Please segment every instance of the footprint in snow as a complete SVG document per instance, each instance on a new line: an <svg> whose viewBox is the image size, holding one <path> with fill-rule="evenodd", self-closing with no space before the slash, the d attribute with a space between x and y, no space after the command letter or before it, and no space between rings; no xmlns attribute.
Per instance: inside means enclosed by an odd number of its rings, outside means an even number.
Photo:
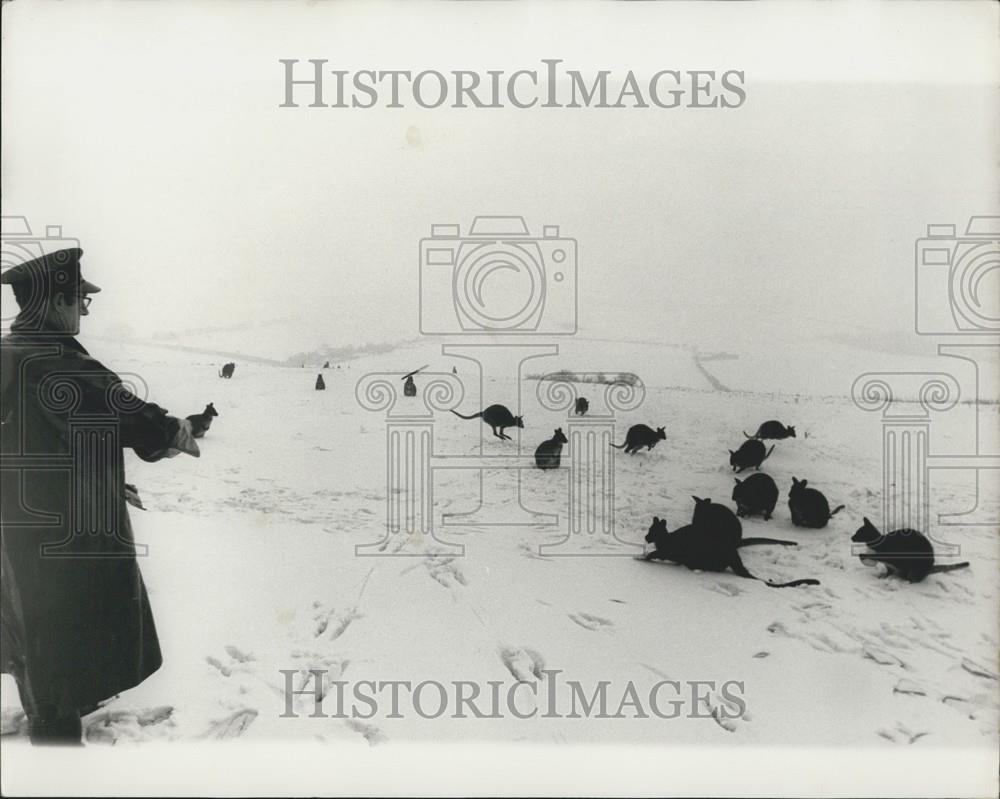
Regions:
<svg viewBox="0 0 1000 799"><path fill-rule="evenodd" d="M582 612L568 614L568 617L576 624L588 630L593 631L608 627L614 627L612 620L591 614Z"/></svg>
<svg viewBox="0 0 1000 799"><path fill-rule="evenodd" d="M224 718L211 722L208 729L198 737L202 739L230 739L242 736L256 719L258 715L258 711L252 708L242 708Z"/></svg>
<svg viewBox="0 0 1000 799"><path fill-rule="evenodd" d="M529 682L543 677L541 673L545 666L544 658L536 651L527 647L521 648L505 646L499 649L498 653L503 664L513 677L520 682Z"/></svg>

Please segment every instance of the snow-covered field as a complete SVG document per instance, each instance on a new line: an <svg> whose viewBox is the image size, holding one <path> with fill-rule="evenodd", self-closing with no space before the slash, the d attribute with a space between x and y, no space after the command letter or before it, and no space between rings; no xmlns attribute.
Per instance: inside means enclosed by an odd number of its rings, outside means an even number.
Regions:
<svg viewBox="0 0 1000 799"><path fill-rule="evenodd" d="M773 520L744 520L744 535L792 538L799 547L758 546L741 551L749 571L771 580L818 577L821 586L777 589L730 574L694 573L680 566L643 563L588 543L592 557L547 557L538 548L563 536L529 527L450 526L439 535L464 546L464 556L358 557L354 547L383 539L386 507L384 418L357 405L354 385L368 371L402 372L424 363L443 373L457 365L467 393L459 409L469 414L494 401L520 407L527 423L512 442L496 442L482 423L437 414L434 447L440 454L471 455L485 432L486 454L514 453L519 441L525 454L569 420L538 405L533 381L489 378L483 398L469 362L445 357L437 344L419 344L324 371L327 391L312 390L317 371L241 362L232 381L217 378L218 358L100 342L91 351L115 370L142 374L155 401L183 416L212 401L221 414L202 443L202 456L145 464L128 455L128 480L137 484L148 511L131 511L137 538L150 548L142 563L166 660L160 672L85 719L87 743L228 738L348 741L380 745L419 739L509 741L892 747L923 746L994 747L997 724L997 534L992 528L951 528L940 536L958 544L973 567L911 585L884 578L851 555L850 537L864 515L881 519L880 419L855 408L837 356L810 373L803 363L782 366L766 359L704 362L728 391L713 390L686 349L578 341L561 356L529 362L528 373L577 368L640 372L647 384L643 406L617 419L617 440L636 421L667 427L667 441L634 457L615 454L617 526L621 538L640 544L655 513L673 529L690 521L693 494L728 503L733 483L727 452L761 421L774 417L796 425L799 438L780 442L764 468L783 489ZM619 718L582 718L558 717L453 718L454 699L440 718L423 718L405 698L395 715L384 693L372 718L312 718L311 696L296 696L286 718L285 669L298 689L310 668L346 683L348 696L359 681L472 681L487 695L491 680L505 693L518 681L539 682L545 696L545 668L592 691L607 680L608 715L614 715L631 682L647 711L650 688L666 679L680 683L680 693L661 692L661 710L674 698L684 702L678 718L637 718L628 704ZM790 523L785 495L793 474L847 507L823 531L796 529ZM523 503L535 511L566 516L566 468L557 473L528 470L520 475ZM477 471L448 471L435 478L436 514L473 511L480 491ZM933 483L933 512L960 512L975 505L975 483L966 472ZM934 449L965 448L973 406L959 406L934 424ZM3 677L3 728L9 742L25 733L11 680ZM489 469L482 477L496 496L511 497L517 473ZM722 685L741 682L742 712L730 719ZM996 519L996 490L979 505ZM762 393L759 386L778 382L788 393ZM691 698L690 681L715 681ZM856 372L879 367L854 356ZM435 710L438 694L428 691L423 706ZM502 522L511 504L489 508ZM524 692L517 707L532 707Z"/></svg>

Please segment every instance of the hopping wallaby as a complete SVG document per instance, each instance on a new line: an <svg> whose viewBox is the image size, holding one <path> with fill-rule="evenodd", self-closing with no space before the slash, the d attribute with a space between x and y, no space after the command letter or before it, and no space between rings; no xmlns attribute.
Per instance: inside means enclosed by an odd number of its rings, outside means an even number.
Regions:
<svg viewBox="0 0 1000 799"><path fill-rule="evenodd" d="M207 432L211 425L214 417L218 415L213 403L208 403L202 413L187 416L186 419L191 422L192 435L196 438L201 438Z"/></svg>
<svg viewBox="0 0 1000 799"><path fill-rule="evenodd" d="M513 440L504 433L505 429L511 427L524 428L523 417L513 415L510 410L503 405L494 404L476 414L467 416L451 410L456 416L468 420L480 418L491 427L494 436L502 439Z"/></svg>
<svg viewBox="0 0 1000 799"><path fill-rule="evenodd" d="M638 424L630 427L627 433L625 442L620 445L611 444L613 448L623 449L628 454L633 454L644 446L650 451L660 440L666 440L665 430L662 426L654 430L645 424Z"/></svg>
<svg viewBox="0 0 1000 799"><path fill-rule="evenodd" d="M751 436L744 431L744 435L748 438L765 439L785 439L789 437L796 437L795 426L784 426L780 421L774 420L770 420L761 424L755 434Z"/></svg>
<svg viewBox="0 0 1000 799"><path fill-rule="evenodd" d="M584 397L578 397L575 402L575 414L581 416L586 414L589 409L589 401Z"/></svg>
<svg viewBox="0 0 1000 799"><path fill-rule="evenodd" d="M317 377L315 384L315 390L325 390L326 386L325 387L325 382L321 373Z"/></svg>
<svg viewBox="0 0 1000 799"><path fill-rule="evenodd" d="M542 470L559 468L561 459L561 453L563 445L569 443L561 428L555 430L552 438L542 442L535 450L535 459L537 467Z"/></svg>
<svg viewBox="0 0 1000 799"><path fill-rule="evenodd" d="M772 544L788 546L798 545L793 541L758 537L742 539L742 525L738 517L726 506L712 502L710 498L704 499L692 496L695 502L695 506L692 516L691 525L697 529L710 529L717 532L733 542L736 547L761 544Z"/></svg>
<svg viewBox="0 0 1000 799"><path fill-rule="evenodd" d="M235 362L230 362L223 365L219 372L219 376L225 379L230 379L233 375L235 368Z"/></svg>
<svg viewBox="0 0 1000 799"><path fill-rule="evenodd" d="M947 572L971 566L968 562L944 565L936 565L932 544L922 533L911 529L899 529L884 535L872 524L868 518L864 517L862 526L852 535L852 542L867 544L872 552L859 554L859 558L863 563L880 562L887 566L890 574L895 574L910 582L920 582L930 574Z"/></svg>
<svg viewBox="0 0 1000 799"><path fill-rule="evenodd" d="M793 524L797 526L819 529L824 528L832 517L846 506L841 505L832 511L826 498L820 491L807 487L807 480L800 481L793 477L789 495L788 504Z"/></svg>
<svg viewBox="0 0 1000 799"><path fill-rule="evenodd" d="M757 515L762 515L766 521L771 518L779 496L779 490L774 480L767 474L758 472L741 481L739 478L734 478L735 484L732 494L732 499L737 503L737 515L741 517Z"/></svg>
<svg viewBox="0 0 1000 799"><path fill-rule="evenodd" d="M730 466L738 473L747 468L753 467L759 470L760 466L770 455L773 451L774 445L767 451L761 441L752 438L745 441L737 451L729 450L730 456Z"/></svg>
<svg viewBox="0 0 1000 799"><path fill-rule="evenodd" d="M754 576L746 569L739 555L736 544L724 533L712 528L702 528L692 524L681 528L671 534L667 532L666 521L655 517L645 540L655 543L656 549L645 556L645 560L669 560L685 566L689 569L720 572L730 569L738 576L761 581L770 587L792 587L802 585L820 585L817 579L802 579L781 583L773 583Z"/></svg>

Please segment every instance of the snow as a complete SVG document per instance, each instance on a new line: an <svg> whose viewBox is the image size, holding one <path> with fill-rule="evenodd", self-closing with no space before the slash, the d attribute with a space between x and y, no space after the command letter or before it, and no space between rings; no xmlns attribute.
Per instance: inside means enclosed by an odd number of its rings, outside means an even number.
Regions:
<svg viewBox="0 0 1000 799"><path fill-rule="evenodd" d="M355 382L368 371L404 372L420 362L467 379L463 413L497 401L520 406L527 423L511 443L494 441L483 424L437 413L434 451L464 456L474 451L483 432L486 453L513 453L519 434L526 454L568 418L538 406L534 382L491 377L481 399L468 361L444 357L437 343L420 343L325 370L326 392L312 390L317 369L239 362L233 380L220 380L210 356L100 341L91 350L117 371L141 373L153 399L181 416L214 402L220 414L202 442L202 456L145 464L129 454L127 468L149 511L131 511L136 535L150 550L142 564L166 661L160 672L85 719L87 745L148 741L301 740L382 746L415 740L663 744L993 748L997 726L997 537L994 528L951 528L940 535L959 544L972 567L911 585L880 576L851 555L850 537L864 515L880 518L881 465L878 415L861 412L848 398L851 377L834 365L824 385L810 393L791 379L783 392L762 391L753 359L702 361L727 390L713 390L687 348L580 340L556 357L528 362L526 373L581 368L639 372L647 382L644 404L618 418L616 437L636 421L667 427L667 439L650 452L616 458L617 530L639 546L654 514L665 517L671 530L689 521L694 494L729 503L733 483L727 451L766 418L796 423L800 437L779 443L765 468L783 491L773 520L744 520L744 535L794 539L799 547L756 546L740 553L752 573L774 581L816 576L821 586L776 589L729 574L696 573L675 565L637 562L633 551L584 544L591 557L545 557L538 548L563 536L527 526L449 525L439 536L464 546L464 556L358 557L354 547L382 540L386 505L384 420L355 402ZM454 683L537 683L543 697L547 669L592 690L607 680L611 715L631 682L645 705L653 684L678 680L685 709L679 718L588 718L453 718L454 702L440 718L422 718L407 701L394 719L384 694L374 718L313 718L311 697L295 696L287 718L284 671L293 670L296 689L311 669L352 686L362 680ZM847 507L823 531L792 528L785 503L793 474ZM561 471L522 473L523 500L534 512L566 514L567 454ZM475 471L446 471L435 478L437 512L474 510L480 487ZM958 513L975 505L975 483L962 471L934 483L933 508ZM24 737L24 723L9 676L2 683L4 741ZM961 442L974 406L958 406L935 432L935 447ZM741 681L745 710L730 719L721 685ZM514 472L489 469L483 480L500 485L517 480ZM978 497L983 513L997 517L997 493ZM789 367L800 383L815 382L802 365ZM689 681L715 681L692 700Z"/></svg>

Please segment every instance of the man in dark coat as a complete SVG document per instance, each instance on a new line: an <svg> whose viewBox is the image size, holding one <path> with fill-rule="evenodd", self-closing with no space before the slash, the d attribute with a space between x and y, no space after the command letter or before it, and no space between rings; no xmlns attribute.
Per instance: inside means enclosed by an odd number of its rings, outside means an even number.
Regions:
<svg viewBox="0 0 1000 799"><path fill-rule="evenodd" d="M162 658L146 591L140 574L126 503L123 447L132 448L143 460L154 461L183 452L199 455L188 422L168 415L164 409L138 398L120 377L90 356L74 337L97 288L80 275L79 248L48 254L2 273L0 282L11 285L20 311L0 345L0 468L0 557L0 657L3 671L14 675L27 717L32 743L81 743L81 718L109 698L140 683L161 666Z"/></svg>

